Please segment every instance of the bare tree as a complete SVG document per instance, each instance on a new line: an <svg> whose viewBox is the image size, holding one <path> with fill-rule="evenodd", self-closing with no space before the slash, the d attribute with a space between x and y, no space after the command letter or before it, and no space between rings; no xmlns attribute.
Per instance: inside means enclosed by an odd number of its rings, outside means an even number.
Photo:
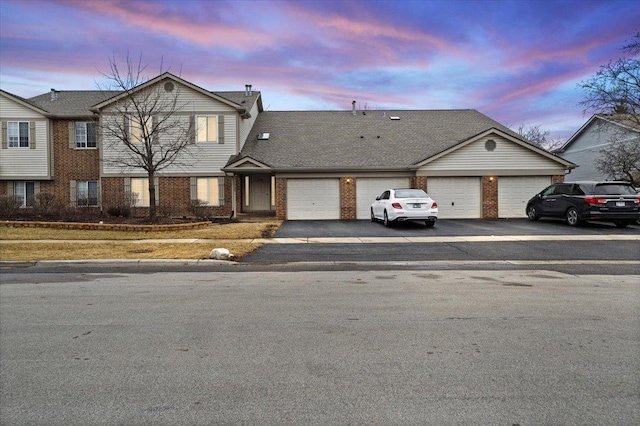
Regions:
<svg viewBox="0 0 640 426"><path fill-rule="evenodd" d="M584 108L584 113L619 114L626 114L627 118L635 123L635 127L640 128L640 59L638 55L640 51L640 31L634 35L634 39L622 48L625 56L615 61L610 61L605 65L601 66L599 71L587 80L581 82L578 86L585 91L585 96L581 104Z"/></svg>
<svg viewBox="0 0 640 426"><path fill-rule="evenodd" d="M622 137L615 138L607 148L600 151L600 156L594 160L595 167L605 176L611 179L628 181L635 187L640 186L640 135L633 136L632 134L626 132L626 139Z"/></svg>
<svg viewBox="0 0 640 426"><path fill-rule="evenodd" d="M157 222L155 178L158 172L172 165L180 165L189 155L188 148L194 138L195 124L182 114L187 106L179 102L179 87L169 80L163 83L144 85L150 80L143 75L147 65L142 65L142 56L135 63L128 54L122 70L115 57L109 59L109 72L102 73L108 82L101 89L122 91L119 96L101 112L99 129L103 145L103 162L107 165L118 167L125 173L146 172L148 178L149 218L150 222ZM125 198L132 195L125 193Z"/></svg>
<svg viewBox="0 0 640 426"><path fill-rule="evenodd" d="M559 139L554 139L550 137L550 130L542 130L540 125L535 125L527 127L522 123L516 130L517 133L531 143L539 147L550 151L561 146L564 142Z"/></svg>

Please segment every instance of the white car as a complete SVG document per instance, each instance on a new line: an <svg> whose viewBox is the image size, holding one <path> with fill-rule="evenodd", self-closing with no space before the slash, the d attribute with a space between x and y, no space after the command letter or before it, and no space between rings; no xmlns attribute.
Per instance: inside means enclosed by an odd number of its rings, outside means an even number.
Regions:
<svg viewBox="0 0 640 426"><path fill-rule="evenodd" d="M420 189L389 189L382 193L371 206L371 220L374 222L379 220L383 221L385 226L389 226L394 222L409 221L424 221L427 227L433 227L436 221L438 214L438 207L436 201L430 198L429 195Z"/></svg>

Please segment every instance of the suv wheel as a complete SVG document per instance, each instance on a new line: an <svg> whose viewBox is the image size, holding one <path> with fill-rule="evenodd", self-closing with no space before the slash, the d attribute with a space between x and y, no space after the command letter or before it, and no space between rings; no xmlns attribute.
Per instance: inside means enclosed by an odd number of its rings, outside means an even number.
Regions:
<svg viewBox="0 0 640 426"><path fill-rule="evenodd" d="M436 221L434 220L429 220L425 221L425 224L427 228L431 228L434 227Z"/></svg>
<svg viewBox="0 0 640 426"><path fill-rule="evenodd" d="M530 221L537 221L539 218L539 216L535 206L531 205L527 207L527 216Z"/></svg>
<svg viewBox="0 0 640 426"><path fill-rule="evenodd" d="M631 224L629 221L617 221L616 223L615 221L615 226L619 228L623 228L626 227Z"/></svg>
<svg viewBox="0 0 640 426"><path fill-rule="evenodd" d="M566 215L566 221L568 225L573 226L578 226L580 223L577 210L573 207L572 207L567 210Z"/></svg>

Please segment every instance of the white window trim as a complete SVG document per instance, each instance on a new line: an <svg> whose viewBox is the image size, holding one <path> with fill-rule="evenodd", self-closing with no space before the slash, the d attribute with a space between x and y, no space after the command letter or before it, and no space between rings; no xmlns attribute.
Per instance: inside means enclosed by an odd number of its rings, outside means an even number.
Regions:
<svg viewBox="0 0 640 426"><path fill-rule="evenodd" d="M20 208L32 207L28 205L27 183L33 185L33 195L37 194L37 186L35 182L29 181L15 181L13 184L13 194L17 196L21 196L21 203ZM18 193L18 187L21 186L24 191L23 193Z"/></svg>
<svg viewBox="0 0 640 426"><path fill-rule="evenodd" d="M142 130L143 123L139 119L139 117L135 116L130 116L128 120L129 124L129 131L130 139L131 143L144 143L144 138ZM151 139L151 143L153 143L153 137L152 133L153 127L153 117L149 117L146 121L146 128L147 134L149 134ZM138 132L134 133L134 129L138 130ZM134 127L134 123L136 124Z"/></svg>
<svg viewBox="0 0 640 426"><path fill-rule="evenodd" d="M88 140L89 131L88 130L88 125L93 124L96 128L97 132L97 127L96 123L88 121L90 122L75 122L75 147L78 149L97 149L97 134L96 136L96 140L94 141L95 145L93 146L88 146L89 141ZM84 126L84 141L78 141L78 130L79 126Z"/></svg>
<svg viewBox="0 0 640 426"><path fill-rule="evenodd" d="M76 181L76 195L75 199L77 207L96 207L99 205L98 194L98 181ZM89 201L90 200L89 193L89 183L95 183L96 188L95 199L96 200L95 204L90 204ZM86 186L86 197L87 203L86 205L84 204L81 205L78 201L80 200L80 196L82 191L82 186Z"/></svg>
<svg viewBox="0 0 640 426"><path fill-rule="evenodd" d="M195 120L197 129L196 132L196 143L218 143L220 138L218 126L219 119L218 115L196 115ZM208 135L209 123L209 118L214 118L215 120L213 127L215 129L216 139L214 140L201 140L200 138L201 134ZM200 118L207 118L207 128L202 131L200 124Z"/></svg>
<svg viewBox="0 0 640 426"><path fill-rule="evenodd" d="M220 177L197 177L196 180L196 199L197 199L204 203L204 205L209 206L215 207L223 205L221 202L221 196L225 194L221 194L221 188L223 191L224 180ZM206 193L207 191L206 197L199 197L202 195L201 191L204 192L204 188L201 187L201 183L205 183L203 182L207 182ZM209 190L211 187L215 188L215 196L213 197ZM216 181L210 183L208 181Z"/></svg>
<svg viewBox="0 0 640 426"><path fill-rule="evenodd" d="M31 128L30 130L31 125L29 121L7 121L7 148L12 149L26 149L30 148L31 134L30 136ZM20 124L25 123L27 124L27 146L20 146ZM11 124L16 124L17 126L18 136L17 145L13 145L11 139Z"/></svg>

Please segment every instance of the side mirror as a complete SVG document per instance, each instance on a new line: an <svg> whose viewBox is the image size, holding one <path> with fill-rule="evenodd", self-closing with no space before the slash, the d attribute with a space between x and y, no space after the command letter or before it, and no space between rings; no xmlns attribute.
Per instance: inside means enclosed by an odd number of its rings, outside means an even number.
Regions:
<svg viewBox="0 0 640 426"><path fill-rule="evenodd" d="M380 200L380 196L377 196L376 199L376 201L379 201Z"/></svg>

